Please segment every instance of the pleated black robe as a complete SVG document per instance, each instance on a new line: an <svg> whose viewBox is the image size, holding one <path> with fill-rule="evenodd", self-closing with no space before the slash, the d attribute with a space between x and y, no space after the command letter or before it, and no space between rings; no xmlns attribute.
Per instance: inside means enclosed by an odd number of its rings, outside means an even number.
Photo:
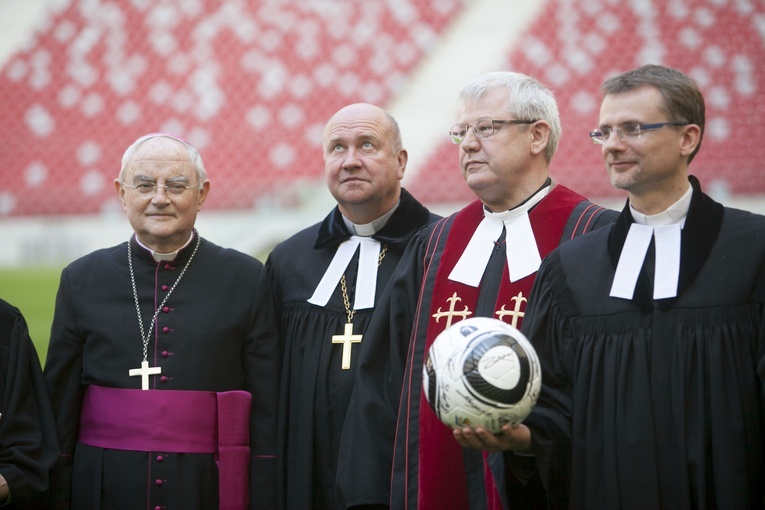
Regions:
<svg viewBox="0 0 765 510"><path fill-rule="evenodd" d="M281 323L281 336L284 347L279 427L280 437L280 457L284 462L280 469L282 495L280 499L288 509L335 509L335 478L340 436L355 379L359 345L352 346L350 370L341 369L342 345L332 343L332 336L343 333L348 319L339 284L325 307L319 307L308 302L334 256L339 244L351 237L337 206L324 220L296 234L273 249L265 265L273 280ZM375 298L377 303L408 242L421 226L438 219L402 188L399 206L382 229L372 236L388 249L378 269ZM373 310L369 308L356 311L353 320L353 333L365 335ZM345 272L351 307L353 302L358 260L358 249Z"/></svg>
<svg viewBox="0 0 765 510"><path fill-rule="evenodd" d="M677 298L653 300L653 254L650 248L632 300L609 297L614 272L633 217L626 206L616 224L563 245L543 262L530 300L523 330L537 348L543 367L543 391L535 409L525 423L532 428L537 461L547 488L558 508L689 509L763 509L765 488L763 437L765 430L765 357L765 217L724 207L702 193L696 179L692 177L693 195L681 239L681 263Z"/></svg>
<svg viewBox="0 0 765 510"><path fill-rule="evenodd" d="M123 451L93 447L76 442L84 388L92 384L113 388L141 389L141 378L127 375L129 370L141 366L142 344L128 266L128 243L97 251L75 261L63 270L58 292L45 373L56 416L61 454L51 481L51 495L57 508L88 509L218 509L218 473L214 454ZM148 365L162 367L161 376L151 376L150 390L247 391L253 395L250 425L250 508L275 508L276 412L280 358L271 287L264 278L263 264L248 255L202 240L196 255L157 319L149 344ZM196 245L197 235L173 262L155 262L150 253L131 240L134 270L144 327L147 332L155 310L178 277Z"/></svg>
<svg viewBox="0 0 765 510"><path fill-rule="evenodd" d="M48 486L48 473L57 459L58 453L55 425L52 409L43 378L39 358L29 335L26 322L20 311L5 301L0 300L0 473L5 479L11 491L11 504L6 508L43 508L42 493Z"/></svg>

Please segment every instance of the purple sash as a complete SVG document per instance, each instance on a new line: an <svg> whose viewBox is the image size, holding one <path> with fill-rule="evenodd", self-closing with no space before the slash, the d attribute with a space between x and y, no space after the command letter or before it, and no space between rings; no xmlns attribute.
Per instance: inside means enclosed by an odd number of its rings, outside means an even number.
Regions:
<svg viewBox="0 0 765 510"><path fill-rule="evenodd" d="M90 385L85 392L80 421L79 442L91 446L111 449L137 451L159 451L178 453L214 453L219 471L219 498L221 510L246 509L249 503L249 434L251 395L245 391L232 391L219 393L198 391L117 389Z"/></svg>

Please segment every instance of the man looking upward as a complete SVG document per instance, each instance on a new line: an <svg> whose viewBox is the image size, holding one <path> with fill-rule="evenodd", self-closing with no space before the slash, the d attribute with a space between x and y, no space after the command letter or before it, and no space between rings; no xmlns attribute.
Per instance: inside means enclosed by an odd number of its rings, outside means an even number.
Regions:
<svg viewBox="0 0 765 510"><path fill-rule="evenodd" d="M281 449L285 465L280 470L284 501L288 509L335 509L335 478L340 435L354 382L359 349L365 341L369 320L383 290L409 240L421 226L436 218L401 186L408 158L397 123L389 114L377 106L362 103L349 105L339 110L327 123L324 133L324 162L326 184L338 204L324 220L294 235L273 250L266 264L272 276L281 318L281 335L285 349L281 391L280 421Z"/></svg>

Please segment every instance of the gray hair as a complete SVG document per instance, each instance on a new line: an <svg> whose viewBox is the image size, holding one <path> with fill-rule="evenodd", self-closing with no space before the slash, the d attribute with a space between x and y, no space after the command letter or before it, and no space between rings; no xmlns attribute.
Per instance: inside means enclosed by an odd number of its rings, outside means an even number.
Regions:
<svg viewBox="0 0 765 510"><path fill-rule="evenodd" d="M389 113L385 111L385 115L390 123L391 131L393 136L391 142L392 140L392 148L395 155L404 148L403 147L402 137L399 125L395 118Z"/></svg>
<svg viewBox="0 0 765 510"><path fill-rule="evenodd" d="M119 179L124 182L124 176L126 169L130 163L133 156L138 148L145 142L152 139L162 137L171 139L183 145L189 157L190 161L195 167L199 183L199 189L201 189L204 182L207 178L205 167L201 157L196 149L186 141L174 135L163 133L150 133L139 138L128 147L122 156L120 173L119 174Z"/></svg>
<svg viewBox="0 0 765 510"><path fill-rule="evenodd" d="M508 113L519 120L544 120L550 125L550 134L547 146L545 150L545 159L549 163L557 150L562 132L560 117L556 101L552 92L535 79L520 73L503 71L486 73L470 82L460 92L459 99L462 105L468 102L477 100L496 89L505 88L507 92L506 104ZM529 126L519 125L520 130L527 129Z"/></svg>

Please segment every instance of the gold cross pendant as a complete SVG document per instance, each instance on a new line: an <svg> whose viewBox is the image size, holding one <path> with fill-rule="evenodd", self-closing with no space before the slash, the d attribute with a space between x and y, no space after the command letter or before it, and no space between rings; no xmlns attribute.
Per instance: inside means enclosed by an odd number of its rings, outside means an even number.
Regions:
<svg viewBox="0 0 765 510"><path fill-rule="evenodd" d="M345 324L343 335L332 335L332 344L343 344L342 360L341 367L344 371L350 369L352 344L355 343L360 343L362 340L362 334L353 335L353 324L349 322Z"/></svg>

